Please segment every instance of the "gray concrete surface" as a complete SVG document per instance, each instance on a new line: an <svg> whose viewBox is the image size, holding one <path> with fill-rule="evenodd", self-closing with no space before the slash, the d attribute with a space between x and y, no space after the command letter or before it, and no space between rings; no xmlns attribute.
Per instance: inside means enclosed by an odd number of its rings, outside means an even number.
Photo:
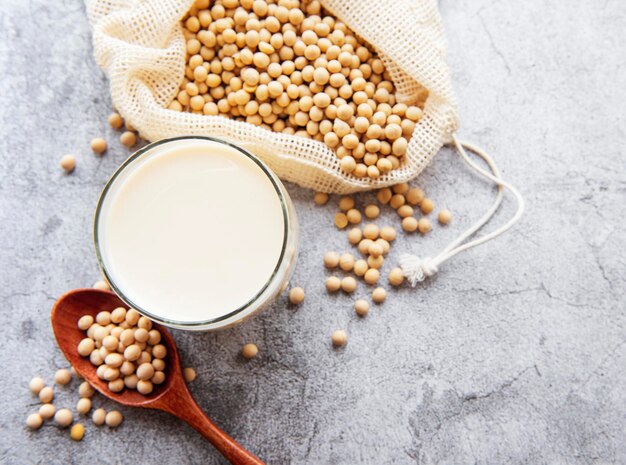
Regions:
<svg viewBox="0 0 626 465"><path fill-rule="evenodd" d="M362 320L353 315L350 297L326 295L320 254L329 249L347 250L345 238L332 227L333 206L314 207L310 192L290 185L302 223L302 250L293 283L306 287L307 299L299 309L288 306L283 298L261 316L240 327L216 334L175 334L184 361L200 373L191 387L201 406L227 431L271 464L489 464L506 463L589 464L626 463L626 342L625 317L626 113L626 3L618 0L553 2L500 0L442 0L440 4L449 39L449 60L460 106L462 137L479 142L495 154L505 175L524 192L529 207L521 225L503 238L457 257L434 279L416 289L402 288ZM68 433L47 425L36 433L25 430L24 418L38 406L25 386L38 373L50 379L55 369L67 365L53 341L48 314L54 299L68 289L90 285L99 277L91 242L92 213L100 188L127 154L105 123L110 106L106 80L92 60L89 31L81 1L0 0L0 274L1 290L0 463L93 464L223 463L214 450L191 429L164 414L122 408L126 422L115 432L86 422L86 438L80 445L69 440ZM435 200L455 212L454 224L423 238L401 238L386 266L393 264L402 250L433 253L482 212L493 191L459 164L453 153L445 149L418 181ZM112 148L100 159L87 149L91 137L105 134ZM334 328L346 328L351 340L343 350L332 350L328 336ZM260 345L260 357L246 364L237 354L241 344L250 340ZM61 154L77 153L78 169L66 177L57 166ZM74 388L57 388L58 406L75 404ZM398 223L387 211L384 222ZM509 202L499 219L512 212ZM97 398L95 405L113 406Z"/></svg>

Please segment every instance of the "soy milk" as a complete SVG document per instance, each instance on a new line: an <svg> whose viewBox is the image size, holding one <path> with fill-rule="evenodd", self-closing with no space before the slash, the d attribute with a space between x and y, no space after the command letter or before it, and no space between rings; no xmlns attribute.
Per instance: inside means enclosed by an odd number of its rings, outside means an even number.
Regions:
<svg viewBox="0 0 626 465"><path fill-rule="evenodd" d="M243 307L266 289L278 268L285 252L287 215L280 196L280 188L256 160L235 148L213 140L189 138L170 141L154 146L122 168L104 193L96 220L96 240L101 262L112 284L129 303L164 321L187 323L204 322L225 317Z"/></svg>

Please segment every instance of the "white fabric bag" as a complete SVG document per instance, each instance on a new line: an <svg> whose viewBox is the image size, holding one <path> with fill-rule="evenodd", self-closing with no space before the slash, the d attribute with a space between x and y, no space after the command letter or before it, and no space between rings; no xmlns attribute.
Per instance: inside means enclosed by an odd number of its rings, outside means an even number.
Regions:
<svg viewBox="0 0 626 465"><path fill-rule="evenodd" d="M94 55L98 64L109 78L113 104L126 120L150 141L187 134L206 135L229 139L256 154L281 178L318 191L346 193L390 185L410 180L421 172L457 128L456 108L446 62L444 32L435 0L322 0L323 5L375 48L392 76L399 102L413 104L419 99L424 87L429 91L423 117L418 123L408 145L405 164L375 180L348 175L341 170L337 156L322 142L293 135L277 133L246 123L222 117L177 112L166 108L177 94L184 75L185 47L180 20L193 4L193 0L86 0L87 10L93 30Z"/></svg>

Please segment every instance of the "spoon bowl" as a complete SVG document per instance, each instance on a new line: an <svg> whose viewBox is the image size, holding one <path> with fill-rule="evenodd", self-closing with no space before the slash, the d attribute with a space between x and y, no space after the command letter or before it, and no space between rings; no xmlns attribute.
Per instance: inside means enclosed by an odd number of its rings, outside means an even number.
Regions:
<svg viewBox="0 0 626 465"><path fill-rule="evenodd" d="M104 396L126 406L155 409L168 412L188 423L214 445L223 456L233 464L240 465L264 465L261 460L247 451L217 426L202 410L194 400L184 380L181 364L174 340L167 329L159 324L153 323L153 328L158 329L162 336L161 342L167 349L165 376L165 382L160 385L155 385L152 394L144 395L135 390L126 389L116 394L108 389L108 382L99 378L96 374L96 368L87 357L81 357L77 350L78 343L86 336L86 332L79 329L77 323L80 317L87 315L95 316L99 311L111 311L118 307L129 308L119 297L112 292L93 289L78 289L66 293L57 300L52 309L51 320L54 334L60 348L77 373L87 381Z"/></svg>
<svg viewBox="0 0 626 465"><path fill-rule="evenodd" d="M112 399L121 404L134 407L149 407L171 389L176 382L176 378L182 378L182 370L177 350L171 334L161 325L153 324L153 328L159 330L162 336L161 343L167 347L167 353L165 375L165 382L160 385L154 385L154 391L148 395L144 395L133 389L126 389L117 393L108 390L108 382L99 378L96 374L96 367L90 362L89 358L80 356L77 350L78 343L86 336L86 332L77 327L78 319L85 315L90 315L95 318L100 311L111 311L117 307L128 307L114 293L92 289L82 289L69 292L60 298L53 307L51 316L53 331L60 348L76 371L97 390L106 397Z"/></svg>

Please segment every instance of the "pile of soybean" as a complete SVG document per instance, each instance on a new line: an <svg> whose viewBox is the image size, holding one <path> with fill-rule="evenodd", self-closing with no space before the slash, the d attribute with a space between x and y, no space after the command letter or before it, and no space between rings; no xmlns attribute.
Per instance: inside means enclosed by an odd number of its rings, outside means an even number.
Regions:
<svg viewBox="0 0 626 465"><path fill-rule="evenodd" d="M170 109L214 116L219 115L243 121L278 132L308 137L323 142L335 151L343 171L358 177L376 178L400 166L416 124L422 117L422 109L429 92L423 88L414 106L399 102L390 74L376 52L341 21L323 9L317 0L197 0L182 22L187 54L185 72L178 96L169 104Z"/></svg>
<svg viewBox="0 0 626 465"><path fill-rule="evenodd" d="M100 311L95 318L86 314L77 321L78 328L86 332L87 337L81 340L77 347L77 351L82 357L87 357L94 366L98 377L108 381L108 389L113 392L119 392L126 388L135 389L146 396L151 393L155 385L165 382L166 359L167 351L161 340L161 334L158 329L153 328L151 320L140 315L136 310L119 307L108 311ZM75 417L70 408L57 409L54 404L55 394L53 386L47 386L43 378L38 376L30 381L29 388L42 404L36 413L31 413L27 418L26 423L29 428L35 430L40 428L46 420L53 420L56 425L62 428L70 427L70 438L76 441L81 441L85 433L84 425L80 422L74 423ZM77 415L86 416L92 411L92 401L95 391L89 383L81 379L81 383L78 389L79 399L75 408ZM101 407L92 412L93 423L98 426L105 424L113 429L123 422L123 415L117 410L106 411ZM73 377L80 378L72 368L58 370L54 377L54 384L61 386L69 386ZM186 367L183 371L184 380L189 383L197 377L194 368ZM106 281L97 281L93 287L105 291L111 290Z"/></svg>
<svg viewBox="0 0 626 465"><path fill-rule="evenodd" d="M347 232L347 242L355 248L364 258L355 257L351 252L339 253L335 251L329 251L324 254L323 264L332 274L326 278L325 285L328 292L333 293L341 290L348 294L356 294L358 287L357 278L361 278L367 286L378 286L371 291L371 301L376 304L381 304L387 299L387 290L379 284L385 259L397 237L397 232L394 227L387 225L380 226L372 221L379 219L382 206L386 205L395 210L400 220L401 227L405 234L411 235L416 232L426 236L432 229L432 222L428 217L435 209L435 202L426 196L425 192L417 186L412 187L407 183L401 183L390 187L380 189L375 193L378 204L372 203L365 205L362 212L356 207L354 198L350 196L342 196L338 202L339 211L334 215L334 223L338 230L344 230L351 225ZM388 283L395 288L401 286L404 281L404 274L401 268L394 267L387 272ZM354 310L359 317L366 317L369 311L369 301L362 297L354 300ZM347 332L338 328L331 335L332 344L337 347L344 346L348 341ZM442 225L448 225L452 220L452 213L447 209L439 209L437 216L438 222ZM330 197L327 193L316 192L313 199L316 204L321 206L328 203ZM360 227L363 217L372 222ZM345 272L343 277L336 276L336 272Z"/></svg>
<svg viewBox="0 0 626 465"><path fill-rule="evenodd" d="M34 430L38 429L48 420L53 420L56 425L61 428L68 428L71 424L70 437L76 441L81 441L85 433L84 425L80 422L74 423L75 417L70 408L63 408L57 409L54 404L55 394L53 386L47 386L42 377L35 377L29 383L29 388L42 404L36 413L31 413L27 418L26 423L29 428ZM87 416L92 409L92 401L95 391L87 381L82 381L78 389L79 399L76 405L76 413L81 416ZM94 424L98 426L105 424L113 429L123 422L123 415L117 410L105 411L102 407L93 411L92 418ZM61 369L55 373L54 382L57 386L67 386L72 382L73 370Z"/></svg>

